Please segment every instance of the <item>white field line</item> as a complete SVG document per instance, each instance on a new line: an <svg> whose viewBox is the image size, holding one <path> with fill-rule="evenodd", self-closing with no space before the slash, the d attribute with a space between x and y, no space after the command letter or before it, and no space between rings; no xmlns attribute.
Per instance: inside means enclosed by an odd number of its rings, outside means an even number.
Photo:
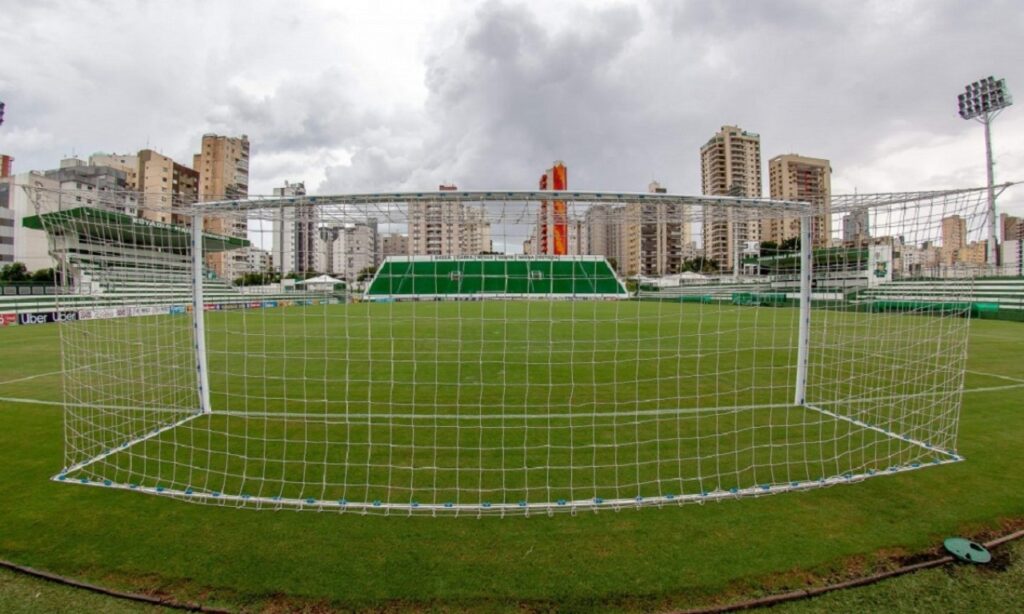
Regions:
<svg viewBox="0 0 1024 614"><path fill-rule="evenodd" d="M66 404L62 401L42 400L37 399L14 397L6 397L0 396L0 403L7 402L7 403L30 404L62 407ZM976 388L965 388L964 393L992 392L1010 390L1024 388L1024 381L1007 378L1020 383L1018 383L996 386ZM214 414L263 418L282 417L294 418L299 417L303 417L303 414L285 414L287 413L262 415L260 414L248 414L244 412L232 412L214 412ZM171 413L177 413L183 410L170 408L156 408L149 410ZM781 405L763 406L763 408L784 407L793 407L792 405ZM467 419L474 420L479 420L481 416L466 416ZM322 414L317 414L313 417L320 419L326 417ZM717 411L722 408L710 408L703 411ZM374 418L382 418L388 415L373 415ZM499 414L496 418L508 418L516 416L501 416ZM127 408L111 406L112 409L125 409ZM427 417L431 418L434 416L415 416L418 417ZM568 416L550 416L553 417L570 417ZM343 414L338 417L345 417Z"/></svg>
<svg viewBox="0 0 1024 614"><path fill-rule="evenodd" d="M996 378L1011 381L1018 383L1024 384L1024 379L1019 378L1015 377L998 374L979 371L971 370L966 370L966 373L983 376Z"/></svg>
<svg viewBox="0 0 1024 614"><path fill-rule="evenodd" d="M10 380L0 381L0 386L21 382L27 381L38 378L51 376L56 375L61 375L64 371L55 371L51 372L32 375L27 376Z"/></svg>
<svg viewBox="0 0 1024 614"><path fill-rule="evenodd" d="M64 403L60 401L52 401L24 398L12 397L0 397L0 402L5 402L27 404L47 405L63 407Z"/></svg>

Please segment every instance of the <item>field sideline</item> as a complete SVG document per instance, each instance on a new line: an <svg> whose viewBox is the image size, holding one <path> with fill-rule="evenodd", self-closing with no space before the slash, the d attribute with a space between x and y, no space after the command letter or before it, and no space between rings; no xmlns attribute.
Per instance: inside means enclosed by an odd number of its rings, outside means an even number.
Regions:
<svg viewBox="0 0 1024 614"><path fill-rule="evenodd" d="M0 486L0 558L120 588L164 592L236 607L277 603L283 598L353 607L414 604L502 609L520 604L542 608L604 605L630 609L681 607L713 601L723 593L736 597L804 585L807 572L829 577L852 566L870 565L879 554L912 553L930 548L948 534L991 529L1001 520L1024 517L1024 495L1018 469L1024 461L1024 449L1019 445L1024 419L1018 398L1024 389L1024 365L1015 360L1024 344L1024 327L1014 322L976 321L971 323L971 345L959 449L968 462L811 492L706 505L567 516L470 520L247 511L191 505L166 499L55 484L48 479L62 464L61 397L57 327L46 325L0 329L0 457L5 474Z"/></svg>

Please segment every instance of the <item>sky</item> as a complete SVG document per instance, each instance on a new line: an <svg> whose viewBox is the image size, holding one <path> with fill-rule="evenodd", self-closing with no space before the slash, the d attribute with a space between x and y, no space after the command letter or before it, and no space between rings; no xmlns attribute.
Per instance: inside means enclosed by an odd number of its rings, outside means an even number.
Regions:
<svg viewBox="0 0 1024 614"><path fill-rule="evenodd" d="M302 181L317 194L435 189L440 182L454 182L462 189L530 189L556 158L567 163L571 189L641 191L654 179L674 193L700 194L699 147L725 124L761 134L766 196L768 159L790 152L832 160L834 193L899 191L983 185L985 179L982 126L957 117L956 97L968 82L993 74L1024 95L1024 5L1021 1L651 1L475 2L437 1L106 1L0 0L6 26L0 32L0 99L7 103L6 121L0 128L0 152L15 156L15 170L55 168L62 157L103 152L132 153L147 146L189 165L203 133L247 134L251 142L250 193L267 194L285 181ZM1024 108L1010 107L995 120L993 134L997 181L1024 181ZM1024 188L1011 189L1001 198L1000 209L1024 215Z"/></svg>

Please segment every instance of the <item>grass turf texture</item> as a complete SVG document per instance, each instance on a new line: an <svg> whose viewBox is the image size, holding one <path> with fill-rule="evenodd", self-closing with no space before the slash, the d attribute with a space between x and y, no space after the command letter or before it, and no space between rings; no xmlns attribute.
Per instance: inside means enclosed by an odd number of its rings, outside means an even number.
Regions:
<svg viewBox="0 0 1024 614"><path fill-rule="evenodd" d="M1024 610L1024 541L1018 541L999 548L993 564L988 566L953 564L884 581L870 586L834 592L813 598L775 606L770 611L795 614L808 613L863 612L917 613L922 611L1007 612ZM103 596L0 569L0 610L8 614L37 614L42 612L101 611L106 614L173 611L166 608L145 605Z"/></svg>
<svg viewBox="0 0 1024 614"><path fill-rule="evenodd" d="M58 374L17 382L11 380L55 371L59 363L56 326L0 329L0 357L4 366L0 389L0 456L5 476L0 483L0 555L13 561L123 588L157 589L189 598L199 596L238 607L278 602L281 595L302 602L358 607L439 604L495 609L516 606L579 608L600 605L633 609L714 601L717 595L748 595L802 585L807 573L833 575L853 561L871 560L876 554L924 550L948 534L990 528L998 519L1024 516L1024 490L1015 476L1024 456L1018 438L1024 423L1017 399L1024 386L1004 378L1024 379L1024 367L1012 360L1024 341L1024 329L1015 323L973 321L968 386L961 422L960 447L968 462L831 489L712 505L537 518L473 521L449 518L392 518L336 514L254 513L216 507L186 505L169 499L55 484L47 479L62 462L61 418L58 406L17 403L12 398L60 400Z"/></svg>
<svg viewBox="0 0 1024 614"><path fill-rule="evenodd" d="M942 460L943 455L807 408L792 406L797 310L641 302L484 302L361 304L208 313L207 318L213 415L196 417L120 451L118 446L191 414L196 406L188 317L77 322L64 328L75 366L73 398L126 409L75 409L69 422L76 463L111 449L116 452L65 477L161 489L191 496L277 498L316 505L357 504L508 506L582 504L770 489ZM929 365L965 322L961 319L822 312L819 330L844 341L816 351L809 377L812 400L826 402L845 395L877 398L871 403L847 402L828 408L945 448L955 427L943 398L953 390L948 370ZM135 410L138 403L182 409L181 414ZM912 351L895 350L896 337L916 338Z"/></svg>

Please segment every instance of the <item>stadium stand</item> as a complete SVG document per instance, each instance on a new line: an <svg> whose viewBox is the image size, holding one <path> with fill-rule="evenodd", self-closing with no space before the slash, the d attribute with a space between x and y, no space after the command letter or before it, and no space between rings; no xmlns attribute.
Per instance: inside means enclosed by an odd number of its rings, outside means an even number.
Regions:
<svg viewBox="0 0 1024 614"><path fill-rule="evenodd" d="M952 296L970 296L973 303L997 304L1000 310L1024 311L1024 278L1014 278L940 279L922 279L893 281L862 290L855 298L856 302L896 301L913 302L934 302L939 303L950 300Z"/></svg>
<svg viewBox="0 0 1024 614"><path fill-rule="evenodd" d="M428 300L488 298L625 298L629 296L627 289L603 256L501 256L451 257L413 256L389 257L380 267L363 296L370 300L401 299Z"/></svg>
<svg viewBox="0 0 1024 614"><path fill-rule="evenodd" d="M122 214L89 207L81 207L62 211L24 218L24 226L36 229L47 229L52 236L52 248L65 254L73 280L69 287L55 294L52 287L38 287L30 295L15 287L0 289L0 312L16 313L62 309L80 309L130 305L135 306L184 304L191 303L191 260L188 254L190 231L185 227L148 221ZM243 292L206 269L203 283L204 302L215 304L235 304L269 300L300 299L322 297L323 293L287 292L265 292L255 295ZM243 239L205 234L204 247L208 253L247 246L249 242Z"/></svg>

